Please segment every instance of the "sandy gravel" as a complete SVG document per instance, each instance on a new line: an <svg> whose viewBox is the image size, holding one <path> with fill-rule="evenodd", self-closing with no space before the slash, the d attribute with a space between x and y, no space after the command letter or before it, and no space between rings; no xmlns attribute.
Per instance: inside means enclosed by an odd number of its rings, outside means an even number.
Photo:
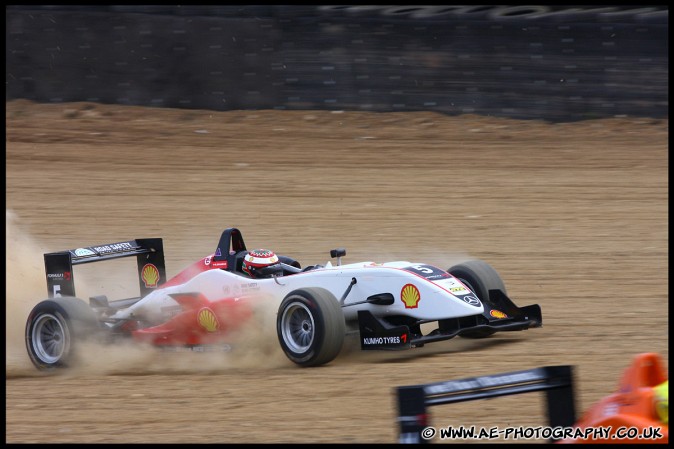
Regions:
<svg viewBox="0 0 674 449"><path fill-rule="evenodd" d="M7 295L6 300L6 442L11 443L351 443L389 443L398 441L394 387L554 365L574 365L578 412L614 390L620 375L636 353L656 351L668 359L668 121L622 118L560 124L471 116L450 117L432 113L381 113L310 111L246 111L224 112L156 109L85 103L40 105L16 100L6 104ZM169 276L213 251L223 228L239 226L249 247L267 247L296 258L304 265L327 262L330 248L347 247L346 261L399 259L428 262L444 267L469 258L486 259L500 272L511 296L518 305L541 304L545 323L541 329L497 335L483 341L456 339L405 352L364 354L349 344L333 363L314 369L295 368L280 352L273 325L262 324L245 338L247 350L236 354L161 354L138 347L88 348L83 368L45 377L32 368L23 345L23 329L28 310L46 295L42 252L142 237L163 237ZM432 408L431 420L435 425L530 426L546 424L542 396L530 394ZM77 289L86 297L102 292L123 295L128 288L123 267L113 265L104 272L84 266Z"/></svg>

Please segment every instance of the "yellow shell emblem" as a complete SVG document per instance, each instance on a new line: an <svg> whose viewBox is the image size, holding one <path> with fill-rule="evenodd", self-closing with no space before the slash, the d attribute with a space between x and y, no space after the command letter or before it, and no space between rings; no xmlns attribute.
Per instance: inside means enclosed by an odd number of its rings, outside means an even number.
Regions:
<svg viewBox="0 0 674 449"><path fill-rule="evenodd" d="M146 288L152 288L157 287L160 276L157 267L153 264L149 263L144 265L141 271L141 278L144 283Z"/></svg>
<svg viewBox="0 0 674 449"><path fill-rule="evenodd" d="M417 287L412 284L406 284L401 291L401 301L405 304L405 308L417 308L420 300L420 293Z"/></svg>
<svg viewBox="0 0 674 449"><path fill-rule="evenodd" d="M206 331L210 332L214 332L218 330L219 324L217 319L214 313L208 308L203 308L199 311L197 319L199 323Z"/></svg>
<svg viewBox="0 0 674 449"><path fill-rule="evenodd" d="M490 315L495 318L500 319L507 318L507 316L505 313L495 309L493 309L490 311Z"/></svg>

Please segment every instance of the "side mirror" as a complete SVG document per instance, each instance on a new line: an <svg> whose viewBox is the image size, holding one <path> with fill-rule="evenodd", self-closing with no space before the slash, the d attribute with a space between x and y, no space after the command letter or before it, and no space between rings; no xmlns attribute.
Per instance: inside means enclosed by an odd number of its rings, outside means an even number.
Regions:
<svg viewBox="0 0 674 449"><path fill-rule="evenodd" d="M341 265L341 257L346 255L346 249L344 248L338 248L330 251L330 256L333 258L337 257L337 266Z"/></svg>
<svg viewBox="0 0 674 449"><path fill-rule="evenodd" d="M344 248L338 248L330 251L330 254L331 258L346 256L346 249Z"/></svg>
<svg viewBox="0 0 674 449"><path fill-rule="evenodd" d="M377 305L391 305L395 303L394 296L390 293L382 293L380 294L373 295L367 298L366 302Z"/></svg>

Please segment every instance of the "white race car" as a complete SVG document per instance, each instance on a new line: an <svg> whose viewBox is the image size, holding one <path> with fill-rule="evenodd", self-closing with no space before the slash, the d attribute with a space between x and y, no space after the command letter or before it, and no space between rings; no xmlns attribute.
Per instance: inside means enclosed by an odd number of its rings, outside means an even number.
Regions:
<svg viewBox="0 0 674 449"><path fill-rule="evenodd" d="M252 297L278 303L276 323L278 340L288 359L300 366L315 366L329 363L339 354L347 332L358 332L362 350L392 350L407 349L455 337L482 338L499 331L513 331L542 326L540 305L517 307L508 297L502 279L490 265L481 260L470 260L445 270L428 264L408 261L341 263L346 250L339 248L329 252L337 261L303 267L289 256L277 256L278 262L258 270L253 278L245 272L244 257L249 254L239 229L227 228L222 234L215 252L197 261L172 278L166 279L162 238L139 239L44 254L48 297L33 308L27 320L25 335L28 352L35 367L44 370L68 366L76 361L78 341L102 336L130 338L164 348L188 348L199 351L209 347L225 347L233 333L249 323L253 314ZM88 302L76 297L73 270L74 265L131 256L136 257L140 297L110 300L105 296L90 297ZM427 323L437 323L437 328L424 334L421 326Z"/></svg>

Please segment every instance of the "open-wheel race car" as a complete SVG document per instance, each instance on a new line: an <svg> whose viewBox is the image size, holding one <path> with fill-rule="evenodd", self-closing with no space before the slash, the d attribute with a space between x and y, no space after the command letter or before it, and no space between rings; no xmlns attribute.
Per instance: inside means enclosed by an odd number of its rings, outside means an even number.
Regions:
<svg viewBox="0 0 674 449"><path fill-rule="evenodd" d="M580 436L571 436L557 442L565 444L668 444L668 373L663 359L658 353L646 352L634 356L631 365L625 369L614 392L602 398L587 409L582 416L574 425Z"/></svg>
<svg viewBox="0 0 674 449"><path fill-rule="evenodd" d="M277 308L276 329L280 345L289 360L301 366L319 366L331 361L340 354L347 333L358 333L361 350L392 350L407 349L455 337L484 338L498 331L517 331L542 326L540 305L516 306L508 296L502 279L490 265L480 260L469 260L445 270L428 264L408 261L340 263L346 251L340 247L329 252L336 261L302 267L297 260L265 250L247 250L241 233L236 227L223 230L215 251L187 267L169 280L166 275L162 238L138 239L44 254L48 298L38 303L28 315L25 331L26 345L31 360L38 369L47 370L75 364L78 342L103 336L103 341L114 342L119 337L164 348L191 348L226 347L231 335L249 323L253 313L253 298L276 302L272 307ZM73 266L131 256L136 258L140 297L112 300L103 295L90 297L88 302L76 297ZM437 328L424 334L421 326L427 323L437 323Z"/></svg>

